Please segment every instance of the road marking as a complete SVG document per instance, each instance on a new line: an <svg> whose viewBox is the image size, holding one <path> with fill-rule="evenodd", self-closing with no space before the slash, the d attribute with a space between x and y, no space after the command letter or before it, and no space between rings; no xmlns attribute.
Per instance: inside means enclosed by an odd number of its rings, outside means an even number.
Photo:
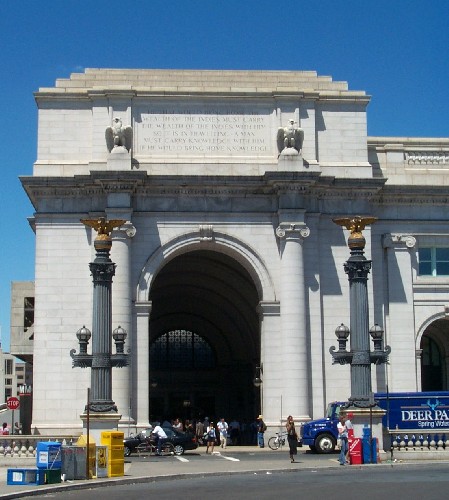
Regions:
<svg viewBox="0 0 449 500"><path fill-rule="evenodd" d="M215 452L213 453L227 460L234 461L240 461L239 459L229 456L223 455L219 452Z"/></svg>
<svg viewBox="0 0 449 500"><path fill-rule="evenodd" d="M189 460L181 456L176 456L175 454L175 458L180 461L183 462L189 462Z"/></svg>

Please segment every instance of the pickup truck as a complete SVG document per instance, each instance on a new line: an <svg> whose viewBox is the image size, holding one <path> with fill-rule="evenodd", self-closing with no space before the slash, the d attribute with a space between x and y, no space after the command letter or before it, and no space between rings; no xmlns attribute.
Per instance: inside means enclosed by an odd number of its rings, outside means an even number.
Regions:
<svg viewBox="0 0 449 500"><path fill-rule="evenodd" d="M385 430L405 430L421 434L427 430L436 430L449 431L449 392L406 392L404 393L374 393L374 399L378 406L387 411L382 421ZM319 453L332 453L335 449L338 434L337 426L341 408L346 406L348 402L336 401L328 404L324 418L303 423L300 429L300 439L303 445L308 445L312 451Z"/></svg>

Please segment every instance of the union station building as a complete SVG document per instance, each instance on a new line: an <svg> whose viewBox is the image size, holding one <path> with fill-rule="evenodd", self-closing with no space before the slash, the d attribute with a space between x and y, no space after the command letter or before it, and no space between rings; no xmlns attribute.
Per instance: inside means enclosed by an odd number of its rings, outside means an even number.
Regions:
<svg viewBox="0 0 449 500"><path fill-rule="evenodd" d="M127 222L112 232L111 259L116 265L112 288L112 327L125 329L129 366L112 369L112 396L121 417L120 426L141 428L158 419L211 417L252 421L261 412L267 425L274 431L290 413L298 422L321 417L329 400L347 400L350 393L350 366L334 364L328 348L337 345L336 327L350 324L349 280L343 265L349 257L348 230L334 223L332 219L359 215L378 218L362 231L366 241L365 256L373 263L368 281L369 325L378 324L383 331L383 344L392 347L388 364L371 365L372 391L447 390L449 382L449 138L367 137L370 97L364 90L350 90L348 84L310 71L212 71L88 69L34 93L38 109L38 149L32 175L19 177L34 209L29 221L36 240L35 285L16 288L18 292L34 298L34 323L12 327L11 353L33 363L33 430L42 434L80 432L91 370L72 366L71 349L78 349L77 331L84 326L92 331L93 287L89 264L95 258L95 232L80 219L121 219Z"/></svg>

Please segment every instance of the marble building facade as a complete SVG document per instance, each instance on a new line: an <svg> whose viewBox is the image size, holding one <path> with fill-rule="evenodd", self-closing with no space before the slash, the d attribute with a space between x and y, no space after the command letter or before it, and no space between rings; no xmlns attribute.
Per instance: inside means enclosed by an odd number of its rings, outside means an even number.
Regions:
<svg viewBox="0 0 449 500"><path fill-rule="evenodd" d="M117 266L112 289L112 324L126 329L130 366L113 370L113 397L125 426L145 427L151 419L206 416L251 420L261 412L272 430L290 413L299 421L321 417L328 401L349 397L350 367L333 365L329 347L336 344L335 328L342 323L349 324L349 284L343 266L349 255L346 231L332 222L332 218L367 214L379 220L364 230L367 257L373 261L368 283L370 324L380 324L391 352L389 365L372 366L372 390L408 391L448 388L449 288L449 219L448 196L449 138L367 137L368 94L311 71L219 71L86 69L35 93L39 113L37 158L31 176L21 176L21 182L35 209L31 224L36 236L35 300L33 355L33 427L42 434L80 431L90 371L72 367L69 351L77 345L76 330L92 324L92 280L88 264L94 259L93 240L96 235L79 220L102 217L128 221L114 233L111 257ZM114 138L113 125L122 126L123 137L114 143ZM257 371L263 381L259 389L252 383Z"/></svg>

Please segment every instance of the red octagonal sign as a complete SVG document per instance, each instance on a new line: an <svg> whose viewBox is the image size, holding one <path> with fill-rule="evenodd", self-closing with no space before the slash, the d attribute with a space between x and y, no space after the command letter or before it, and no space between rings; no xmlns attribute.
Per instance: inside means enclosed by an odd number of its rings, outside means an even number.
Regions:
<svg viewBox="0 0 449 500"><path fill-rule="evenodd" d="M15 410L19 408L20 404L20 402L18 398L13 396L6 399L8 400L6 401L8 409L13 410Z"/></svg>

